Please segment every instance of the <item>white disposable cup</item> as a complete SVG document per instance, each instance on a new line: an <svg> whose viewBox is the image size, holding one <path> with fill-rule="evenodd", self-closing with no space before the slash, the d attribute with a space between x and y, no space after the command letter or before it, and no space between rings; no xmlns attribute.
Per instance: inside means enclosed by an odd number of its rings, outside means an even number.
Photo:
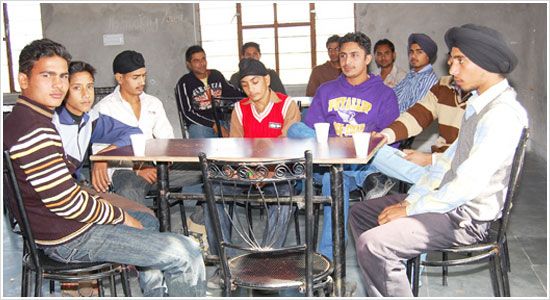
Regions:
<svg viewBox="0 0 550 300"><path fill-rule="evenodd" d="M328 135L330 126L330 123L315 123L314 126L316 134L316 138L318 143L327 143L328 139Z"/></svg>
<svg viewBox="0 0 550 300"><path fill-rule="evenodd" d="M130 137L132 145L134 156L144 156L145 154L146 143L146 139L144 135L142 134L131 134Z"/></svg>
<svg viewBox="0 0 550 300"><path fill-rule="evenodd" d="M368 155L369 146L370 140L370 133L368 132L357 132L352 135L356 153L356 157L362 158L366 158Z"/></svg>

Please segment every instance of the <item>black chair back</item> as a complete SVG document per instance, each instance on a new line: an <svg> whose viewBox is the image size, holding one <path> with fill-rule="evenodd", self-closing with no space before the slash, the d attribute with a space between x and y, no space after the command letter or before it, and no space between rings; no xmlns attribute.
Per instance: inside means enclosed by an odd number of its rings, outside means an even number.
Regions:
<svg viewBox="0 0 550 300"><path fill-rule="evenodd" d="M8 150L4 150L4 172L7 172L7 176L3 177L8 180L4 182L4 189L9 191L12 194L7 198L8 202L8 207L11 213L16 219L23 237L24 242L24 246L31 258L31 260L36 270L42 270L41 262L40 262L36 244L32 232L30 224L23 201L21 192L19 187L10 155Z"/></svg>
<svg viewBox="0 0 550 300"><path fill-rule="evenodd" d="M510 215L514 200L516 197L518 187L522 172L527 142L529 135L528 129L526 126L522 131L519 142L516 148L511 168L509 181L503 209L499 224L498 230L497 241L500 245L504 244L509 223Z"/></svg>
<svg viewBox="0 0 550 300"><path fill-rule="evenodd" d="M312 204L313 186L312 153L306 150L304 158L269 161L239 162L208 159L204 153L199 154L210 218L214 224L218 250L225 278L229 279L230 269L228 262L227 250L232 249L233 253L263 253L275 256L285 256L285 253L305 252L305 283L306 294L311 295L313 286L313 232L313 208ZM263 226L252 226L252 219L246 212L232 211L227 206L236 202L243 203L246 207L249 203L264 206L267 211L269 205L278 207L274 210L277 214L284 205L305 205L306 222L305 227L305 244L294 244L280 248L273 247L274 237L258 234L258 229L263 230ZM228 236L223 237L220 219L229 219L233 232ZM294 184L301 181L305 181L305 197L295 195ZM285 225L292 218L292 212L286 216ZM271 218L279 218L279 215L272 215ZM280 234L286 234L286 230L281 230ZM218 207L223 204L223 209ZM268 222L269 216L264 221Z"/></svg>

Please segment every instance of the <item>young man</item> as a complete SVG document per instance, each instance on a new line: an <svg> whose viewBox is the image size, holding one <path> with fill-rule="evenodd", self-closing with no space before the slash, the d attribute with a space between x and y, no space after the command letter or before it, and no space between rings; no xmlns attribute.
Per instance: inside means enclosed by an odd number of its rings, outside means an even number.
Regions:
<svg viewBox="0 0 550 300"><path fill-rule="evenodd" d="M408 39L408 53L410 69L405 78L395 86L394 90L398 99L400 113L404 112L422 98L423 98L428 91L437 81L437 76L433 70L432 65L436 58L437 50L437 44L428 36L421 33L412 33Z"/></svg>
<svg viewBox="0 0 550 300"><path fill-rule="evenodd" d="M4 121L4 150L9 150L36 243L49 257L64 262L89 262L108 261L138 266L141 287L145 296L205 296L205 268L198 245L187 237L177 234L157 232L158 221L150 214L134 211L127 211L112 205L100 197L82 190L70 174L75 168L67 161L60 137L52 122L55 107L61 105L69 86L68 64L71 57L63 46L48 39L42 39L25 46L20 54L18 78L22 93L12 112Z"/></svg>
<svg viewBox="0 0 550 300"><path fill-rule="evenodd" d="M339 40L339 57L342 74L335 80L326 83L319 87L313 99L307 115L303 121L310 129L318 122L330 122L329 136L350 136L357 132L381 131L394 121L399 115L396 97L392 89L386 86L380 77L367 73L367 66L372 60L370 39L364 34L360 32L347 34ZM344 172L344 217L347 221L347 213L349 206L349 192L361 186L366 176L373 172L369 165L360 165L356 166L348 166ZM325 206L321 240L319 244L319 251L332 259L331 206ZM323 186L322 190L324 196L331 196L330 176L327 172L322 179ZM289 129L289 137L290 131L304 123L298 123Z"/></svg>
<svg viewBox="0 0 550 300"><path fill-rule="evenodd" d="M398 67L395 63L396 56L394 44L390 40L386 39L382 39L376 42L374 47L375 61L378 68L373 74L381 76L387 86L393 88L402 80L406 77L407 73L406 71Z"/></svg>
<svg viewBox="0 0 550 300"><path fill-rule="evenodd" d="M212 110L212 99L217 99L218 106L228 101L235 102L240 99L243 95L237 88L228 83L222 74L218 71L214 69L207 69L207 63L205 51L201 46L195 45L188 48L185 55L186 59L186 64L190 72L181 77L175 87L175 97L178 102L178 106L182 111L189 133L189 138L209 138L218 137L214 116ZM228 136L227 129L222 125L222 136ZM221 98L227 98L223 100L218 100Z"/></svg>
<svg viewBox="0 0 550 300"><path fill-rule="evenodd" d="M318 66L314 67L311 73L306 90L306 96L310 97L314 96L317 90L322 83L336 79L340 75L341 71L339 59L338 55L339 49L339 35L332 35L327 39L326 44L329 60L323 64Z"/></svg>
<svg viewBox="0 0 550 300"><path fill-rule="evenodd" d="M260 45L254 42L246 42L241 48L241 60L246 58L250 58L260 60L261 56ZM271 69L266 69L271 79L269 87L274 91L278 93L286 94L286 91L281 81L279 76L276 71ZM230 81L234 87L237 87L242 90L242 87L240 81L241 76L238 71L231 76Z"/></svg>
<svg viewBox="0 0 550 300"><path fill-rule="evenodd" d="M146 139L163 139L174 138L173 129L167 117L161 101L157 98L144 92L146 82L147 72L143 55L137 51L127 50L118 54L113 61L113 72L118 85L113 92L98 102L92 109L96 112L114 118L130 126L139 127ZM151 189L155 188L157 180L157 171L154 166L145 164L125 164L121 168L115 167L108 168L107 162L94 162L92 169L92 184L97 191L106 192L111 183L114 192L126 198L145 204L145 198ZM200 171L170 171L170 187L180 187L201 183Z"/></svg>
<svg viewBox="0 0 550 300"><path fill-rule="evenodd" d="M516 93L503 75L511 72L517 64L517 59L500 33L495 30L479 25L468 24L449 29L445 35L445 41L451 52L450 74L454 76L457 85L464 90L475 90L475 94L469 99L458 138L437 161L428 174L424 176L410 189L408 194L387 196L354 205L351 211L350 223L356 243L357 258L366 283L367 293L372 297L387 296L413 297L402 261L428 251L479 242L485 238L491 222L500 218L514 153L523 128L528 124L526 112L516 99Z"/></svg>

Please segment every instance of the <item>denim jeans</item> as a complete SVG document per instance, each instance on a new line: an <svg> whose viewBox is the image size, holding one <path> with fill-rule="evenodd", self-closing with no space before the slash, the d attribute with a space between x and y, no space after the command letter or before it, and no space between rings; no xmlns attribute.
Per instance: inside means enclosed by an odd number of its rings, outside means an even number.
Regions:
<svg viewBox="0 0 550 300"><path fill-rule="evenodd" d="M421 177L429 172L429 166L423 167L409 161L395 153L400 150L398 150L387 145L385 145L378 150L371 163L376 169L386 175L414 185Z"/></svg>
<svg viewBox="0 0 550 300"><path fill-rule="evenodd" d="M121 196L145 205L150 205L150 203L146 203L145 199L147 195L151 190L155 190L157 188L157 184L150 184L145 179L140 176L136 175L135 171L127 169L120 169L113 172L112 179L113 192ZM202 182L202 175L200 171L196 170L191 170L187 171L183 170L169 170L169 179L170 187L183 187L197 184Z"/></svg>
<svg viewBox="0 0 550 300"><path fill-rule="evenodd" d="M279 248L283 247L286 237L290 220L295 208L284 204L280 205L274 204L268 204L267 215L268 221L263 232L263 238L264 244L267 240L275 248ZM220 255L217 249L213 222L209 216L209 209L207 203L203 204L205 223L210 252L214 255ZM224 209L228 209L228 205L224 206L222 203L218 203L217 206L223 237L225 241L229 241L231 236L231 222ZM230 198L234 195L240 195L249 188L242 187L224 186L222 191L226 197ZM278 185L277 189L280 196L289 196L289 190L288 185ZM275 189L270 186L263 188L264 195L275 195ZM230 257L234 256L238 253L233 248L227 248L227 253ZM214 193L219 194L220 186L214 186Z"/></svg>
<svg viewBox="0 0 550 300"><path fill-rule="evenodd" d="M124 225L95 225L78 237L62 245L51 247L44 247L44 252L53 259L63 262L97 262L106 261L138 266L140 285L144 296L149 297L175 296L184 297L204 297L206 293L205 267L199 246L194 240L183 235L158 231L159 221L149 214L135 211L126 211L144 226L143 230L134 228Z"/></svg>
<svg viewBox="0 0 550 300"><path fill-rule="evenodd" d="M367 176L373 173L377 172L377 170L369 164L365 165L346 165L343 172L343 185L344 189L343 193L344 207L344 225L345 239L347 242L347 225L349 205L349 198L350 192L360 187ZM323 211L323 224L319 246L319 252L327 257L331 260L333 259L332 246L333 248L332 239L332 210L330 205L325 205ZM330 172L323 174L322 183L322 192L323 196L331 196Z"/></svg>

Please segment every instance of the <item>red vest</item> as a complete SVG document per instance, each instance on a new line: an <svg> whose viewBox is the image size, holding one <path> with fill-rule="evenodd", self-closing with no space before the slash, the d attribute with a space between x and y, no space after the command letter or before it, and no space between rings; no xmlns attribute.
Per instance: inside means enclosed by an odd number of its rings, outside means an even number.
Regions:
<svg viewBox="0 0 550 300"><path fill-rule="evenodd" d="M291 101L288 96L280 93L275 93L281 101L277 103L271 102L262 114L253 114L253 104L244 104L249 101L249 97L240 101L239 104L242 114L242 121L244 134L243 137L248 138L264 138L279 137L282 133L282 129L284 122L283 108L284 108L286 101ZM264 115L267 114L260 122L256 117L260 118L260 115Z"/></svg>

